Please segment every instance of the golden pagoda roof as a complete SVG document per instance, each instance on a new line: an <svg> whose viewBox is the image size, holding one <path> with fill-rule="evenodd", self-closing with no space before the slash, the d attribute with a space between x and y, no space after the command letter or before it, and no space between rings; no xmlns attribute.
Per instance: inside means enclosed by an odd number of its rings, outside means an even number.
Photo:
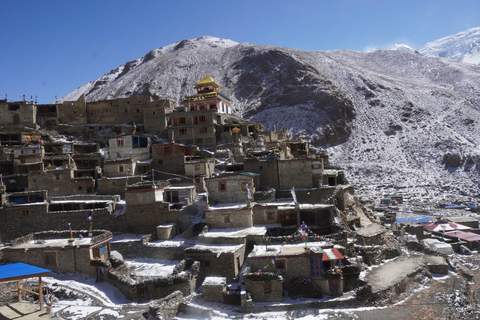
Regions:
<svg viewBox="0 0 480 320"><path fill-rule="evenodd" d="M201 80L201 81L195 84L195 86L205 85L208 84L212 84L217 87L221 87L220 86L214 79L207 75Z"/></svg>

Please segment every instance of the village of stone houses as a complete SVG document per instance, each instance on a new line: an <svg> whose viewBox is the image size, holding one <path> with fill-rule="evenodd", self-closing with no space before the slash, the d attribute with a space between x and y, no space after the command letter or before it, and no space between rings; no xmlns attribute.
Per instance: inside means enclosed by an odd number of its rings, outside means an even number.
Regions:
<svg viewBox="0 0 480 320"><path fill-rule="evenodd" d="M371 203L362 200L348 183L345 172L330 161L327 153L304 139L293 140L282 128L266 132L263 125L233 115L231 101L219 83L208 75L190 85L195 94L185 95L179 105L168 99L157 100L144 96L89 102L82 96L76 101L42 105L32 101L0 100L0 193L0 304L4 307L20 300L34 305L45 318L74 319L271 319L319 318L324 319L385 319L386 312L396 318L429 319L477 319L480 284L478 253L480 234L477 207L446 203L438 205L429 215L416 212L398 214L408 199L401 194L389 194Z"/></svg>

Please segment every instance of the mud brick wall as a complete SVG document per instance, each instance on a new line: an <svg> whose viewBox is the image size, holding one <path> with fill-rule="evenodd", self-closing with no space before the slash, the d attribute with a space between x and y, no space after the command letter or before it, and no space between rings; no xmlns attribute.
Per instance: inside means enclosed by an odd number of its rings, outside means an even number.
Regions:
<svg viewBox="0 0 480 320"><path fill-rule="evenodd" d="M255 302L279 302L283 300L283 280L267 280L265 281L247 281L245 285L246 287L246 291L250 292L252 296L252 300Z"/></svg>
<svg viewBox="0 0 480 320"><path fill-rule="evenodd" d="M253 212L251 207L247 207L243 208L237 209L213 210L209 210L205 211L207 224L214 228L230 228L249 227L253 226Z"/></svg>

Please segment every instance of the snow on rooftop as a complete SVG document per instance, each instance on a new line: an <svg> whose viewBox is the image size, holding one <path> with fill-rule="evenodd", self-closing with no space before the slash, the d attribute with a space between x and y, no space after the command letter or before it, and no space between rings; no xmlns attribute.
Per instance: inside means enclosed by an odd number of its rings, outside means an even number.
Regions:
<svg viewBox="0 0 480 320"><path fill-rule="evenodd" d="M91 244L92 238L90 237L86 237L82 238L74 238L71 243L68 238L55 239L35 240L20 244L15 246L15 248L23 248L27 249L38 248L48 248L72 246L83 246Z"/></svg>
<svg viewBox="0 0 480 320"><path fill-rule="evenodd" d="M244 237L248 235L256 235L261 236L265 235L266 231L266 227L250 227L246 228L238 228L216 229L210 229L208 233L203 234L203 237L208 238L224 237L235 238L240 237Z"/></svg>
<svg viewBox="0 0 480 320"><path fill-rule="evenodd" d="M206 277L202 285L204 286L209 285L226 285L226 279L225 277L221 277L209 276L210 277Z"/></svg>
<svg viewBox="0 0 480 320"><path fill-rule="evenodd" d="M241 244L237 245L223 244L197 244L194 246L189 248L191 248L195 250L205 250L209 251L213 253L217 253L219 255L223 253L233 253L241 249L245 245Z"/></svg>
<svg viewBox="0 0 480 320"><path fill-rule="evenodd" d="M253 251L249 254L249 258L254 257L270 257L280 255L297 255L305 253L307 248L313 251L322 251L322 247L328 247L333 245L328 242L308 242L306 247L304 243L295 244L279 245L255 245Z"/></svg>
<svg viewBox="0 0 480 320"><path fill-rule="evenodd" d="M178 262L179 261L172 261L160 260L148 258L142 259L126 259L125 263L130 269L132 267L131 274L136 277L167 277L172 274L172 272Z"/></svg>
<svg viewBox="0 0 480 320"><path fill-rule="evenodd" d="M160 240L152 241L147 243L146 246L153 247L180 247L191 246L192 242L189 242L188 239L181 238L181 236L180 235L168 240Z"/></svg>
<svg viewBox="0 0 480 320"><path fill-rule="evenodd" d="M141 240L144 235L145 234L127 234L124 233L120 234L114 234L111 242L113 243L124 242L141 241Z"/></svg>

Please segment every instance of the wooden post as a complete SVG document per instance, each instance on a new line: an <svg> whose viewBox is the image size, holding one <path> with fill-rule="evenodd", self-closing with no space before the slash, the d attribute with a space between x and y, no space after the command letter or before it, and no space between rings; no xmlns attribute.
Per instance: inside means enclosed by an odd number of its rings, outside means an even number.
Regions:
<svg viewBox="0 0 480 320"><path fill-rule="evenodd" d="M17 280L17 289L18 297L18 301L21 302L21 287L20 280Z"/></svg>
<svg viewBox="0 0 480 320"><path fill-rule="evenodd" d="M42 281L42 277L39 277L38 283L39 291L39 298L40 310L43 310L43 294Z"/></svg>

